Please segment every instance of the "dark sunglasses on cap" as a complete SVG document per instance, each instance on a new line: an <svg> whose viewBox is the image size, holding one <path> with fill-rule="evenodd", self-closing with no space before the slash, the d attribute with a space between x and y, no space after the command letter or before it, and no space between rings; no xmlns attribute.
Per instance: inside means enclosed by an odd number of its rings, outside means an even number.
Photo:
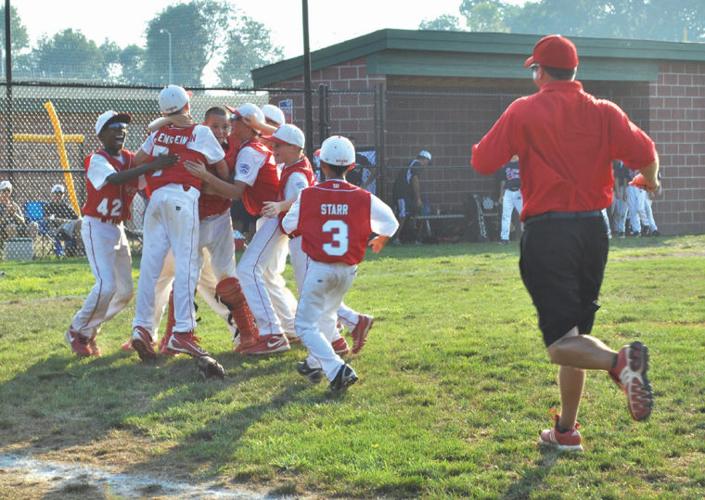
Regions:
<svg viewBox="0 0 705 500"><path fill-rule="evenodd" d="M116 122L108 125L107 124L107 128L120 129L128 128L126 123L119 122Z"/></svg>

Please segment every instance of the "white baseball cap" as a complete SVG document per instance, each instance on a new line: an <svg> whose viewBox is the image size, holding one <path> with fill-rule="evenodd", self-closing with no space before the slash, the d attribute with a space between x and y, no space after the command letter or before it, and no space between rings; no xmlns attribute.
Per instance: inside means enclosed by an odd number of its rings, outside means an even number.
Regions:
<svg viewBox="0 0 705 500"><path fill-rule="evenodd" d="M270 139L274 142L296 146L303 149L305 144L305 135L298 127L292 124L284 124L278 128L273 134Z"/></svg>
<svg viewBox="0 0 705 500"><path fill-rule="evenodd" d="M126 113L118 113L112 110L108 110L100 115L97 119L95 126L96 135L100 135L100 134L104 127L110 124L115 123L122 123L129 124L131 121L131 116Z"/></svg>
<svg viewBox="0 0 705 500"><path fill-rule="evenodd" d="M417 157L425 158L426 159L430 161L432 160L432 156L430 152L426 150L422 150L418 153Z"/></svg>
<svg viewBox="0 0 705 500"><path fill-rule="evenodd" d="M273 122L278 126L282 126L286 123L286 119L284 114L282 110L276 106L271 104L264 104L261 109L264 115L265 120L269 120Z"/></svg>
<svg viewBox="0 0 705 500"><path fill-rule="evenodd" d="M61 184L55 184L51 189L51 193L64 193L65 191L65 187Z"/></svg>
<svg viewBox="0 0 705 500"><path fill-rule="evenodd" d="M0 181L0 191L4 191L7 190L12 191L13 188L11 182L8 180L2 180L4 181Z"/></svg>
<svg viewBox="0 0 705 500"><path fill-rule="evenodd" d="M232 119L236 119L245 116L252 116L260 123L265 123L265 117L263 112L257 105L250 103L245 103L232 110L233 114Z"/></svg>
<svg viewBox="0 0 705 500"><path fill-rule="evenodd" d="M330 165L339 166L347 166L355 164L355 150L354 146L350 140L342 136L331 136L324 141L321 146L320 161L324 162Z"/></svg>
<svg viewBox="0 0 705 500"><path fill-rule="evenodd" d="M190 97L187 91L182 87L175 85L169 85L160 91L158 99L160 110L163 114L170 114L178 112L182 109L189 103Z"/></svg>

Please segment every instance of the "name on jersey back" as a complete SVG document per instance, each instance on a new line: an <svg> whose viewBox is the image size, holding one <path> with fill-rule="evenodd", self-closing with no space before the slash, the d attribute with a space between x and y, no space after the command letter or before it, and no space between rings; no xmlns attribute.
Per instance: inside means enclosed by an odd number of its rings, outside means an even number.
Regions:
<svg viewBox="0 0 705 500"><path fill-rule="evenodd" d="M321 204L321 215L348 215L348 204Z"/></svg>

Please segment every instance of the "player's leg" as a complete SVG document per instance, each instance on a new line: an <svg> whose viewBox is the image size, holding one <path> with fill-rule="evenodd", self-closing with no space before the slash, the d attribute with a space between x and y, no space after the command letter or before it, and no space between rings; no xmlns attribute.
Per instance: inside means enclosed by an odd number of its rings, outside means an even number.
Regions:
<svg viewBox="0 0 705 500"><path fill-rule="evenodd" d="M657 236L658 234L658 228L653 214L652 205L653 201L647 192L646 194L645 199L645 214L646 212L648 226L650 227L652 235Z"/></svg>
<svg viewBox="0 0 705 500"><path fill-rule="evenodd" d="M131 299L133 294L132 266L132 262L127 238L124 232L124 228L120 226L118 229L120 233L120 240L115 251L115 276L116 290L109 305L104 322L112 318L126 307Z"/></svg>
<svg viewBox="0 0 705 500"><path fill-rule="evenodd" d="M263 277L271 298L272 304L281 324L284 332L289 336L295 336L295 329L294 320L297 304L296 298L286 285L286 282L282 274L286 265L286 259L288 252L288 238L282 234L282 236L272 242L272 246L270 251L269 264L263 271Z"/></svg>
<svg viewBox="0 0 705 500"><path fill-rule="evenodd" d="M284 331L272 304L271 298L264 279L264 271L269 264L268 260L271 256L274 243L284 237L279 229L277 219L265 219L254 235L250 243L241 258L237 266L237 273L248 304L256 320L257 326L261 335L283 335Z"/></svg>
<svg viewBox="0 0 705 500"><path fill-rule="evenodd" d="M629 220L631 228L631 234L636 235L640 234L641 230L640 212L644 213L640 205L639 188L632 186L627 186L627 202L629 214Z"/></svg>
<svg viewBox="0 0 705 500"><path fill-rule="evenodd" d="M502 224L499 236L501 242L509 242L509 227L512 221L512 213L514 210L514 206L512 202L512 192L508 189L504 189L504 196L502 196Z"/></svg>
<svg viewBox="0 0 705 500"><path fill-rule="evenodd" d="M153 330L155 311L155 288L163 267L170 244L164 220L164 207L167 197L166 188L162 188L153 193L145 214L143 249L140 266L140 273L137 288L135 315L133 322L132 339L132 346L137 352L142 360L153 359L157 357L153 347L154 339Z"/></svg>
<svg viewBox="0 0 705 500"><path fill-rule="evenodd" d="M81 356L95 355L89 344L91 338L105 318L111 300L116 290L115 277L115 248L119 238L119 233L117 227L86 217L81 229L82 237L91 269L95 279L95 283L81 308L76 312L66 333L66 338L75 353Z"/></svg>
<svg viewBox="0 0 705 500"><path fill-rule="evenodd" d="M196 313L193 299L198 279L200 262L198 202L199 194L198 190L194 189L185 190L179 186L172 189L167 186L170 197L166 205L165 218L167 233L172 244L176 269L173 291L173 306L175 322L172 335L167 344L167 348L173 352L181 352L196 357L208 356L207 352L201 348L194 336L194 332L196 325Z"/></svg>
<svg viewBox="0 0 705 500"><path fill-rule="evenodd" d="M315 262L311 262L308 267L296 316L296 327L298 336L309 351L309 360L321 368L326 377L330 380L334 380L336 376L345 363L334 351L331 345L319 328L319 321L326 312L335 321L335 312L340 304L331 302L333 293L341 300L344 293L340 294L342 287L336 286L339 279L335 271L336 266ZM353 283L351 278L348 283ZM300 368L299 373L303 373Z"/></svg>

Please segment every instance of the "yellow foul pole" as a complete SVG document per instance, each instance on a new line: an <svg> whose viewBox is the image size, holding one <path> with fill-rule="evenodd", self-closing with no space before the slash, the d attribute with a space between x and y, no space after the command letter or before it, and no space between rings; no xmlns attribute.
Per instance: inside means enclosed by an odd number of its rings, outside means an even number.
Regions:
<svg viewBox="0 0 705 500"><path fill-rule="evenodd" d="M62 131L61 125L53 105L51 101L48 101L43 104L47 111L54 130L54 136L61 166L64 170L64 178L70 200L76 213L80 213L80 208L76 194L65 145L65 137Z"/></svg>

